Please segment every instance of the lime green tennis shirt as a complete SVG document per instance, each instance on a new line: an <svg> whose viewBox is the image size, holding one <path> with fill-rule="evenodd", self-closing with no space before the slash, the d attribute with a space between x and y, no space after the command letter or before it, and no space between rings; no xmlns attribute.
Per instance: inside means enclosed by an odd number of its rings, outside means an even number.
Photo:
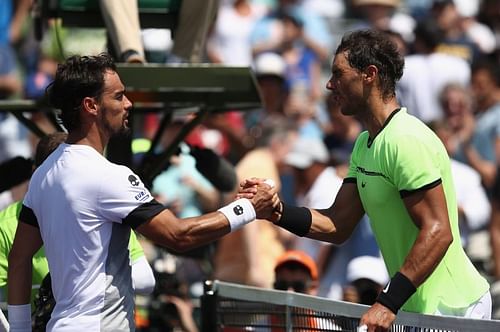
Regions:
<svg viewBox="0 0 500 332"><path fill-rule="evenodd" d="M21 200L10 205L0 212L0 286L2 293L3 301L6 301L7 270L8 268L8 258L14 239L18 223L18 219L22 204ZM32 304L34 298L43 279L48 272L48 266L43 247L34 255L32 262L32 292L31 296Z"/></svg>
<svg viewBox="0 0 500 332"><path fill-rule="evenodd" d="M461 245L458 226L458 212L451 172L449 157L440 139L421 121L407 113L405 108L393 112L380 132L371 140L367 131L361 133L356 142L351 158L348 179L355 179L363 206L371 221L371 225L384 259L388 272L392 276L401 268L420 231L412 221L403 201L404 197L418 190L425 190L441 184L444 189L453 237L453 241L442 260L434 271L402 308L405 311L431 314L436 312L440 305L453 308L465 308L482 297L490 289L487 281L479 274L466 255Z"/></svg>

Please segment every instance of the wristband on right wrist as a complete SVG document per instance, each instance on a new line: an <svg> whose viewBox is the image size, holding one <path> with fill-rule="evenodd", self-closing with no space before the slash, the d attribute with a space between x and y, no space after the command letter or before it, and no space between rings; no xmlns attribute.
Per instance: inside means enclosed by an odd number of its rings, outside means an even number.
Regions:
<svg viewBox="0 0 500 332"><path fill-rule="evenodd" d="M406 302L416 291L416 288L413 284L403 273L397 272L378 296L376 301L383 305L389 309L396 315L399 310Z"/></svg>
<svg viewBox="0 0 500 332"><path fill-rule="evenodd" d="M223 213L228 220L230 225L231 231L233 231L242 227L248 223L256 219L256 212L252 204L249 200L245 198L241 198L223 207L218 210L219 212Z"/></svg>
<svg viewBox="0 0 500 332"><path fill-rule="evenodd" d="M288 205L280 201L281 211L281 216L275 224L299 236L303 236L307 235L310 229L312 222L312 216L311 212L308 208L304 207L299 207Z"/></svg>

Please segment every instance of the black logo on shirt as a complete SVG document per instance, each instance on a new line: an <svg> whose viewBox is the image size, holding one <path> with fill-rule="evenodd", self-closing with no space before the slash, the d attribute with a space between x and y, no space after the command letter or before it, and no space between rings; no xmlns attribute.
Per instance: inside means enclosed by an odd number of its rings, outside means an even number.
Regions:
<svg viewBox="0 0 500 332"><path fill-rule="evenodd" d="M233 208L233 212L237 215L242 215L243 213L243 207L241 205L237 205Z"/></svg>
<svg viewBox="0 0 500 332"><path fill-rule="evenodd" d="M138 186L140 183L139 179L134 175L129 175L128 180L131 184L133 186Z"/></svg>
<svg viewBox="0 0 500 332"><path fill-rule="evenodd" d="M366 182L362 181L361 185L363 189L366 185Z"/></svg>

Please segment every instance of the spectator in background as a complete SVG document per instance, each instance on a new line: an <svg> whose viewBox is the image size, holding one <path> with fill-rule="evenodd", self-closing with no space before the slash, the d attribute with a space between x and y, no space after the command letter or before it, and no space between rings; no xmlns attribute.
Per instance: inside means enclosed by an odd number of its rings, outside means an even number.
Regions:
<svg viewBox="0 0 500 332"><path fill-rule="evenodd" d="M291 117L298 124L300 136L313 137L321 139L324 136L319 123L318 112L320 111L319 102L322 96L320 83L321 79L321 62L313 50L302 41L303 37L303 22L300 16L292 12L290 14L284 13L281 18L284 30L283 35L283 40L280 48L276 50L283 58L286 64L286 82L288 89L288 99L285 105L285 113L287 117Z"/></svg>
<svg viewBox="0 0 500 332"><path fill-rule="evenodd" d="M427 122L441 118L443 114L441 108L439 101L439 94L445 85L451 83L457 83L467 87L470 79L470 66L466 61L456 56L437 52L437 48L442 40L442 32L433 20L426 20L418 23L415 30L415 38L414 49L415 53L405 57L405 67L402 78L397 85L397 95L400 102L407 107L409 112L417 117L422 121Z"/></svg>
<svg viewBox="0 0 500 332"><path fill-rule="evenodd" d="M267 288L271 288L274 274L273 268L278 256L282 254L292 235L285 231L275 228L267 220L260 220L233 233L218 242L214 258L215 266L214 278L226 281ZM236 165L236 172L240 181L251 176L257 176L273 180L278 190L283 190L282 182L280 178L280 168L283 159L290 149L297 135L295 125L285 118L275 117L268 117L259 128L261 134L254 149L250 150Z"/></svg>
<svg viewBox="0 0 500 332"><path fill-rule="evenodd" d="M355 141L357 137L362 131L362 127L359 121L353 117L349 117L342 114L340 109L340 105L335 99L333 94L329 93L326 98L326 106L329 120L326 127L324 127L325 135L324 141L329 151L330 157L330 163L335 166L337 171L342 178L347 174L347 170L352 150Z"/></svg>
<svg viewBox="0 0 500 332"><path fill-rule="evenodd" d="M185 62L192 63L197 63L202 62L205 50L207 37L210 29L215 21L219 7L220 0L206 0L202 1L196 0L182 0L179 13L178 24L175 33L174 41L172 49L167 61L169 63Z"/></svg>
<svg viewBox="0 0 500 332"><path fill-rule="evenodd" d="M480 6L478 14L478 21L487 25L492 31L495 37L495 48L494 52L497 63L500 63L500 2L496 0L482 0Z"/></svg>
<svg viewBox="0 0 500 332"><path fill-rule="evenodd" d="M248 131L248 135L245 140L245 145L249 148L253 147L261 134L260 126L263 126L268 118L281 118L285 116L285 106L289 97L286 81L286 64L284 60L280 55L270 52L257 55L254 61L253 68L262 97L262 108L252 112L245 113L245 126Z"/></svg>
<svg viewBox="0 0 500 332"><path fill-rule="evenodd" d="M214 63L219 63L228 65L249 66L252 62L252 52L250 44L250 34L257 20L261 18L267 11L267 7L254 3L250 0L227 0L222 2L218 12L217 19L211 31L207 45L207 55L209 60Z"/></svg>
<svg viewBox="0 0 500 332"><path fill-rule="evenodd" d="M106 25L106 29L109 34L119 62L138 63L145 63L144 49L141 39L141 29L139 19L138 0L100 0L99 3L103 19Z"/></svg>
<svg viewBox="0 0 500 332"><path fill-rule="evenodd" d="M488 58L483 58L472 65L471 86L475 108L474 124L469 124L466 126L467 130L460 137L459 150L452 156L460 161L467 163L479 173L483 184L487 190L491 190L497 176L497 169L500 159L500 151L497 149L500 144L500 70L498 66Z"/></svg>
<svg viewBox="0 0 500 332"><path fill-rule="evenodd" d="M287 65L286 74L288 87L290 95L303 101L308 104L315 105L321 96L320 75L321 77L321 61L313 50L306 44L302 42L303 35L304 23L297 14L285 14L280 18L283 25L283 40L280 48L276 50L283 58Z"/></svg>
<svg viewBox="0 0 500 332"><path fill-rule="evenodd" d="M482 54L490 54L495 50L496 44L495 35L489 26L483 23L478 21L477 16L481 0L454 0L458 12L460 16L460 26L466 37L474 43Z"/></svg>
<svg viewBox="0 0 500 332"><path fill-rule="evenodd" d="M441 92L439 98L441 106L443 110L443 116L442 120L446 123L446 127L449 129L449 135L445 143L447 149L450 156L454 156L458 151L461 142L469 135L475 124L473 110L473 103L471 91L462 85L454 83L450 83L445 86Z"/></svg>
<svg viewBox="0 0 500 332"><path fill-rule="evenodd" d="M196 168L196 160L190 153L191 148L185 143L181 142L179 146L179 153L171 157L169 167L153 179L152 193L156 195L158 201L168 207L180 218L185 218L198 216L209 211L215 210L219 205L219 193L214 187ZM174 119L165 131L162 140L163 150L171 145L183 126L186 119Z"/></svg>
<svg viewBox="0 0 500 332"><path fill-rule="evenodd" d="M273 286L274 289L302 294L310 295L314 296L317 295L318 279L318 269L314 260L305 253L299 250L288 250L281 255L277 260L275 264L275 280ZM297 310L297 314L292 312L292 317L294 329L301 331L310 330L314 331L317 330L334 331L341 330L341 327L331 320L322 318L320 313L319 318L314 311L301 308L292 308L292 311ZM288 326L286 322L286 315L275 315L271 314L269 318L269 325L272 326L271 331L283 331L284 326Z"/></svg>
<svg viewBox="0 0 500 332"><path fill-rule="evenodd" d="M491 206L485 190L481 182L481 178L478 172L468 165L451 158L451 169L458 207L459 217L459 228L463 247L467 249L469 237L473 232L486 228L490 220ZM430 123L430 128L434 130L443 143L450 157L453 146L454 132L445 120L443 121L434 121Z"/></svg>
<svg viewBox="0 0 500 332"><path fill-rule="evenodd" d="M283 163L292 168L295 202L299 205L314 208L326 208L330 206L334 199L335 195L331 195L332 192L337 193L342 183L342 179L336 174L336 169L328 165L329 159L328 151L323 142L319 139L299 137L292 146L291 150L285 157ZM313 258L317 261L320 248L324 244L307 238L301 238L297 237L291 247L303 251Z"/></svg>
<svg viewBox="0 0 500 332"><path fill-rule="evenodd" d="M346 279L348 284L344 287L343 294L343 301L345 301L368 305L373 305L376 301L377 297L389 280L389 276L382 258L370 256L359 256L351 260L347 266L347 274Z"/></svg>
<svg viewBox="0 0 500 332"><path fill-rule="evenodd" d="M298 16L303 22L304 32L302 35L302 42L309 48L314 51L322 63L328 57L331 38L327 27L324 21L314 13L302 7L299 0L278 0L277 7L272 11L257 22L252 32L251 37L252 49L255 56L263 52L279 50L284 40L284 28L281 19L284 14Z"/></svg>
<svg viewBox="0 0 500 332"><path fill-rule="evenodd" d="M283 290L312 295L317 295L318 279L318 270L315 261L308 255L306 253L299 250L288 250L278 257L274 267L274 274L275 272L273 288L279 290Z"/></svg>
<svg viewBox="0 0 500 332"><path fill-rule="evenodd" d="M371 28L383 31L394 31L400 34L406 43L412 43L414 38L413 31L415 24L415 20L410 16L400 11L399 8L401 5L401 0L351 0L353 8L361 18L362 22L357 23L353 26L348 28L348 30L355 30Z"/></svg>
<svg viewBox="0 0 500 332"><path fill-rule="evenodd" d="M466 33L464 29L463 20L457 7L454 0L434 0L430 13L431 19L436 22L443 33L443 39L437 47L437 52L449 54L462 58L470 64L481 55L481 51L479 47Z"/></svg>
<svg viewBox="0 0 500 332"><path fill-rule="evenodd" d="M16 62L17 62L16 54L13 45L19 41L22 35L21 31L31 7L31 0L11 1L13 0L4 0L0 2L0 99L5 99L14 96L19 96L22 90L22 84ZM28 158L31 154L31 150L26 139L26 134L22 129L20 124L13 116L6 113L0 113L0 162L20 154Z"/></svg>
<svg viewBox="0 0 500 332"><path fill-rule="evenodd" d="M16 57L13 45L19 41L22 35L21 31L31 7L31 0L11 1L13 0L4 0L0 2L0 100L6 97L20 92L21 88L21 84L16 72Z"/></svg>

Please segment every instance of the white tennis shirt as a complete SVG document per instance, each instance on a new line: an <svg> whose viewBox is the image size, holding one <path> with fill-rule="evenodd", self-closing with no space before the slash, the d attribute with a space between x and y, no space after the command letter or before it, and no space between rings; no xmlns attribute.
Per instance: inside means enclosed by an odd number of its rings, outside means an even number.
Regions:
<svg viewBox="0 0 500 332"><path fill-rule="evenodd" d="M47 331L131 331L135 329L133 314L134 310L133 293L128 246L130 230L145 222L163 210L163 206L155 201L140 179L129 168L112 163L90 146L61 144L35 172L31 180L20 219L29 224L39 226L47 257L52 278L52 286L56 304Z"/></svg>

